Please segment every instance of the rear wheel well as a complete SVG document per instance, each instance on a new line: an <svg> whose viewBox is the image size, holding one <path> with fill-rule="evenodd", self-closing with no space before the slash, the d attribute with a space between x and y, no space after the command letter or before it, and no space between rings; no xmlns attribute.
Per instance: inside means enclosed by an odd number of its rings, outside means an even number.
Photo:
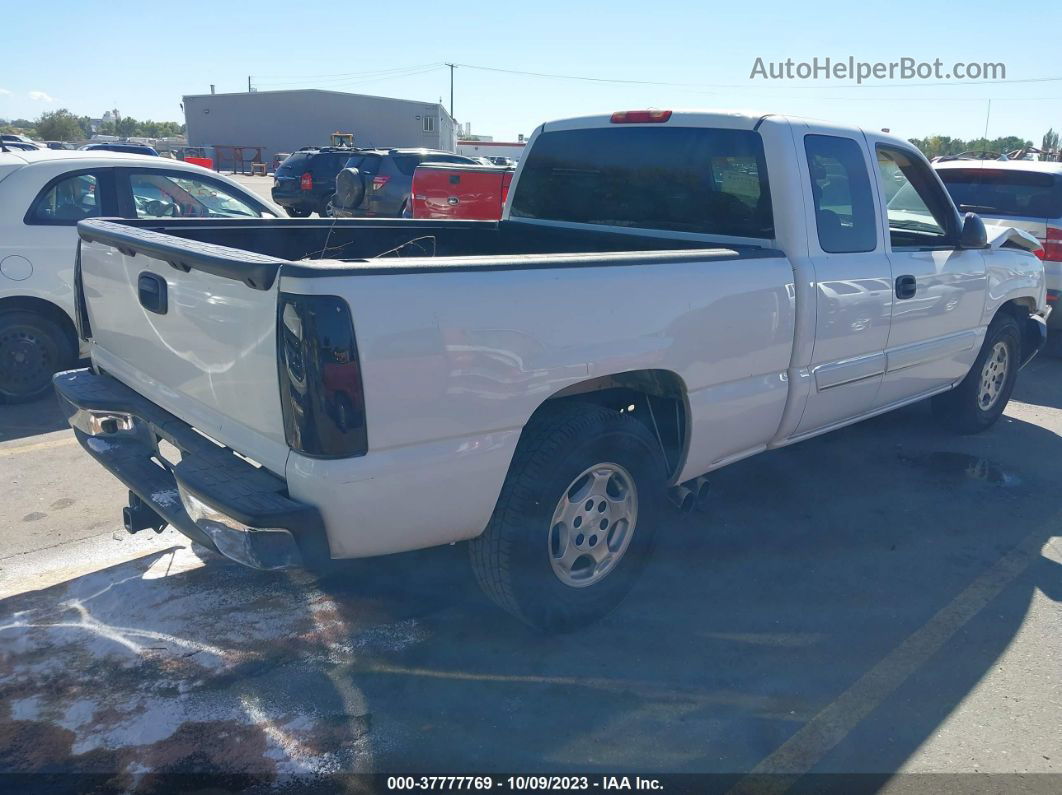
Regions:
<svg viewBox="0 0 1062 795"><path fill-rule="evenodd" d="M681 470L686 454L688 431L688 404L685 385L681 378L673 372L664 370L640 370L602 376L573 384L554 394L537 408L529 423L541 412L556 405L558 401L595 405L622 413L627 413L646 426L660 444L667 467L667 476L670 480Z"/></svg>
<svg viewBox="0 0 1062 795"><path fill-rule="evenodd" d="M79 347L79 340L74 323L68 314L61 308L50 301L30 296L13 296L0 299L0 313L15 311L21 311L32 312L47 318L57 324L67 336L76 354Z"/></svg>

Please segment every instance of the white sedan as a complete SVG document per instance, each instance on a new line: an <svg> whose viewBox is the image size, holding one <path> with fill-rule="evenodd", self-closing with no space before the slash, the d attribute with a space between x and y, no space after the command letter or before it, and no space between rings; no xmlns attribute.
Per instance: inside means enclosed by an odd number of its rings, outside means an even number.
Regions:
<svg viewBox="0 0 1062 795"><path fill-rule="evenodd" d="M285 217L283 210L230 179L199 166L147 156L97 151L0 151L0 403L28 401L49 391L51 373L73 366L80 350L74 319L73 283L78 221L95 215L145 219L182 217L235 219L268 216Z"/></svg>

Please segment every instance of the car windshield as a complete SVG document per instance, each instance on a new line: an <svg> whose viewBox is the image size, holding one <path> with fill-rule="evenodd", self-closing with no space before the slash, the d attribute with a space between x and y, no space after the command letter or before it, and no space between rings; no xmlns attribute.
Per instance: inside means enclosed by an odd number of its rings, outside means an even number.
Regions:
<svg viewBox="0 0 1062 795"><path fill-rule="evenodd" d="M1019 216L1052 219L1062 218L1062 177L1057 174L1007 169L995 169L987 166L979 168L938 168L938 174L960 210L978 212L986 215Z"/></svg>

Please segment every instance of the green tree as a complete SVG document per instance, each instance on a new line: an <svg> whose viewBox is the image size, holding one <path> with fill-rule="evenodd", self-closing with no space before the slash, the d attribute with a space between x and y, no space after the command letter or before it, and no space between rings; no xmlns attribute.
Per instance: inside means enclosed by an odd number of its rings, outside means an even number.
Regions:
<svg viewBox="0 0 1062 795"><path fill-rule="evenodd" d="M1060 137L1059 133L1053 130L1053 128L1050 128L1044 135L1042 139L1041 149L1047 152L1054 152L1058 150Z"/></svg>
<svg viewBox="0 0 1062 795"><path fill-rule="evenodd" d="M121 117L115 124L115 134L123 138L127 138L137 134L138 123L136 119L132 117Z"/></svg>
<svg viewBox="0 0 1062 795"><path fill-rule="evenodd" d="M43 140L72 141L81 139L82 131L77 117L65 108L50 112L45 112L38 119L35 125L37 136Z"/></svg>

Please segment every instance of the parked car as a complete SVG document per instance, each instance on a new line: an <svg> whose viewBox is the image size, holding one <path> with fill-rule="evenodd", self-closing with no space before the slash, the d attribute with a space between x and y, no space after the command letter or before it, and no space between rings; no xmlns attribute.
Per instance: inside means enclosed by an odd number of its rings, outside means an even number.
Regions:
<svg viewBox="0 0 1062 795"><path fill-rule="evenodd" d="M1044 262L1048 302L1057 308L1062 289L1062 163L1026 160L996 161L949 160L934 164L938 174L959 209L977 212L986 222L1008 225L1025 230L1037 238L1044 246L1038 255ZM1055 311L1047 320L1051 329L1062 329L1062 311Z"/></svg>
<svg viewBox="0 0 1062 795"><path fill-rule="evenodd" d="M288 156L275 170L272 197L275 203L283 207L290 216L303 218L316 211L322 217L330 217L332 200L336 192L336 175L357 150L349 147L312 147L302 149Z"/></svg>
<svg viewBox="0 0 1062 795"><path fill-rule="evenodd" d="M60 141L44 141L43 143L48 149L59 150L70 150L74 149L73 144Z"/></svg>
<svg viewBox="0 0 1062 795"><path fill-rule="evenodd" d="M472 165L458 165L427 162L418 166L414 173L411 189L411 217L419 219L496 220L501 218L503 206L515 171L507 167Z"/></svg>
<svg viewBox="0 0 1062 795"><path fill-rule="evenodd" d="M273 568L389 553L467 540L477 580L500 606L537 628L569 629L601 616L627 593L651 552L665 497L685 509L705 490L704 474L758 452L795 442L928 397L940 423L962 432L983 431L997 421L1009 399L1019 370L1043 346L1047 309L1039 243L1018 229L986 227L974 213L960 216L926 159L906 141L879 132L771 115L651 110L570 119L538 127L519 166L501 222L339 219L293 225L276 219L191 228L174 220L81 221L80 326L96 367L56 376L56 388L79 443L132 490L126 519L129 530L169 525L246 566ZM884 206L884 184L898 168L921 200L895 213ZM179 462L156 465L158 435L182 450Z"/></svg>
<svg viewBox="0 0 1062 795"><path fill-rule="evenodd" d="M280 165L292 154L288 152L277 152L274 156L270 164L269 169L270 172L275 174Z"/></svg>
<svg viewBox="0 0 1062 795"><path fill-rule="evenodd" d="M154 156L159 156L159 153L152 147L145 144L130 142L102 142L98 143L90 143L81 147L82 151L108 151L121 153Z"/></svg>
<svg viewBox="0 0 1062 795"><path fill-rule="evenodd" d="M25 135L12 133L0 134L0 141L7 143L18 143L29 144L36 148L40 148L34 141Z"/></svg>
<svg viewBox="0 0 1062 795"><path fill-rule="evenodd" d="M35 143L22 141L3 141L0 145L0 150L5 151L34 151L39 150L42 148Z"/></svg>
<svg viewBox="0 0 1062 795"><path fill-rule="evenodd" d="M361 150L352 157L336 178L336 194L333 200L333 212L338 217L402 217L409 209L413 174L418 166L426 162L474 165L478 162L473 158L442 151L419 148Z"/></svg>
<svg viewBox="0 0 1062 795"><path fill-rule="evenodd" d="M74 366L79 348L74 322L73 261L78 239L75 225L80 219L96 216L119 216L132 219L237 218L280 216L282 211L231 180L196 166L179 162L106 151L33 151L0 153L0 381L0 403L30 400L50 390L51 373Z"/></svg>

